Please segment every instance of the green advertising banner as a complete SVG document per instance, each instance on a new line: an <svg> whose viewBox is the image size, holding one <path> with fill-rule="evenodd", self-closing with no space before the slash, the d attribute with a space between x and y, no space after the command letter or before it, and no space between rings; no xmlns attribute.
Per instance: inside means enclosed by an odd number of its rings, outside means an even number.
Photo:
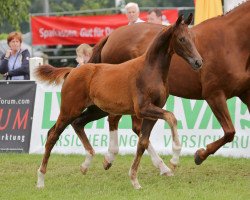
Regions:
<svg viewBox="0 0 250 200"><path fill-rule="evenodd" d="M178 131L182 145L182 155L188 154L192 154L199 148L204 147L208 144L222 137L224 133L220 125L205 101L199 100L191 100L170 96L164 108L173 112L178 120ZM54 124L59 114L60 102L60 87L51 87L38 85L36 98L34 119L30 149L30 153L44 153L44 148L48 131ZM250 157L250 116L246 106L237 98L233 98L227 101L232 120L236 130L236 134L234 141L223 146L215 155L242 157ZM109 127L107 118L105 118L89 123L86 127L86 132L91 144L97 153L106 153L108 148L109 138ZM158 153L163 154L172 154L172 140L170 128L163 120L158 120L151 134L150 141ZM120 154L135 153L137 142L137 136L133 133L132 128L131 120L130 116L123 116L119 124L118 136L119 150ZM63 153L76 153L83 154L85 151L79 139L70 125L61 135L52 152Z"/></svg>

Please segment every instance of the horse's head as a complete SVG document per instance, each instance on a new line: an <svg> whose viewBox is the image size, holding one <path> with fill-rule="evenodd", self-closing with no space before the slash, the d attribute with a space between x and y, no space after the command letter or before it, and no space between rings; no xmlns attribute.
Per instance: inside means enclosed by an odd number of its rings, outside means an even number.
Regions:
<svg viewBox="0 0 250 200"><path fill-rule="evenodd" d="M176 53L184 59L191 65L193 69L197 69L201 68L203 62L202 58L198 52L194 43L192 33L188 27L188 25L192 22L193 18L193 14L191 13L188 18L184 21L183 19L183 15L179 16L179 17L176 22L173 26L173 32L171 44L174 51Z"/></svg>

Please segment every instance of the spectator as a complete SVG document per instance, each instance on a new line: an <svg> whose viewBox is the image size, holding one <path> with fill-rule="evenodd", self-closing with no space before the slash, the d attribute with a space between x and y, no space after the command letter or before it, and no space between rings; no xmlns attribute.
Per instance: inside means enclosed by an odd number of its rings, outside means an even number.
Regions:
<svg viewBox="0 0 250 200"><path fill-rule="evenodd" d="M145 22L139 18L140 11L139 8L138 4L133 2L128 3L125 7L126 16L127 16L129 22L128 25L130 25L136 23Z"/></svg>
<svg viewBox="0 0 250 200"><path fill-rule="evenodd" d="M155 8L148 11L147 19L147 22L158 24L162 24L162 14L160 9Z"/></svg>
<svg viewBox="0 0 250 200"><path fill-rule="evenodd" d="M162 13L160 9L155 8L148 11L147 19L147 22L158 24L166 25L170 25L170 24L165 15L162 15Z"/></svg>
<svg viewBox="0 0 250 200"><path fill-rule="evenodd" d="M76 53L77 57L76 60L78 63L77 67L87 63L92 55L92 47L89 45L84 43L84 44L79 45L76 49Z"/></svg>
<svg viewBox="0 0 250 200"><path fill-rule="evenodd" d="M6 51L1 57L0 62L0 73L3 74L7 81L8 80L28 80L30 79L29 70L29 62L30 54L28 50L27 49L23 49L21 48L22 40L22 34L19 32L10 32L7 38L7 43L9 47Z"/></svg>

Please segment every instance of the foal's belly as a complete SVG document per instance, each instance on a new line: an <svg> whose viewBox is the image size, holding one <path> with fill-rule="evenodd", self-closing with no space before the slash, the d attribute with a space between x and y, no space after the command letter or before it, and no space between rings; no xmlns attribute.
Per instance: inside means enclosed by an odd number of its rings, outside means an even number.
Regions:
<svg viewBox="0 0 250 200"><path fill-rule="evenodd" d="M138 69L131 67L126 66L131 64L128 61L128 63L117 65L116 66L107 64L100 64L96 67L96 71L91 81L90 86L90 98L94 104L103 110L109 113L116 114L133 114L134 112L133 94L135 89L135 80L138 73Z"/></svg>
<svg viewBox="0 0 250 200"><path fill-rule="evenodd" d="M130 114L134 114L134 110L132 105L127 103L126 101L108 100L101 99L95 98L93 99L93 103L103 110L103 111L107 112L111 114L117 115Z"/></svg>
<svg viewBox="0 0 250 200"><path fill-rule="evenodd" d="M127 82L120 79L116 79L116 81L105 81L103 78L102 81L98 81L95 83L91 84L90 97L93 103L103 110L109 113L116 114L133 114L134 112L134 107L133 100L129 85Z"/></svg>

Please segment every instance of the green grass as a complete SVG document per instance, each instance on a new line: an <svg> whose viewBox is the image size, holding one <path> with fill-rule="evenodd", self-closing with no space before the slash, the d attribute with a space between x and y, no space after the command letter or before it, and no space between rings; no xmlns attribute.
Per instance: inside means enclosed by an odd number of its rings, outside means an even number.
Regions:
<svg viewBox="0 0 250 200"><path fill-rule="evenodd" d="M162 199L178 200L181 199L203 200L208 199L243 200L250 199L250 159L238 159L219 157L210 157L200 166L196 166L193 161L193 157L189 156L181 157L181 164L177 169L174 177L164 177L159 175L159 172L152 164L149 156L144 155L139 170L138 178L143 189L138 191L133 189L128 176L128 171L133 159L133 155L118 156L110 170L107 171L103 170L102 165L103 156L99 155L95 156L91 167L85 176L80 173L79 167L85 156L75 155L64 155L52 154L49 161L48 170L45 179L45 189L36 189L36 172L42 159L42 155L15 154L0 154L0 200L29 200L56 199L60 200L65 199L88 199L109 199L137 199L149 200ZM161 156L167 164L170 156Z"/></svg>

